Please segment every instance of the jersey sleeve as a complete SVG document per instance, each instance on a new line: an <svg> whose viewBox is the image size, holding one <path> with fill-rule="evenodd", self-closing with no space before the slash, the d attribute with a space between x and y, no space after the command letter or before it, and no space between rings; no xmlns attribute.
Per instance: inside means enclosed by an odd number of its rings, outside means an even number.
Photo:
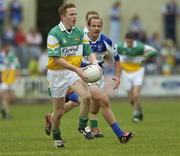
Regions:
<svg viewBox="0 0 180 156"><path fill-rule="evenodd" d="M55 33L51 30L48 35L47 39L47 43L48 55L50 57L60 57L61 56L60 45Z"/></svg>
<svg viewBox="0 0 180 156"><path fill-rule="evenodd" d="M148 45L145 45L144 48L144 53L145 57L149 58L150 57L154 57L154 56L158 55L158 53L155 48L152 47Z"/></svg>
<svg viewBox="0 0 180 156"><path fill-rule="evenodd" d="M92 52L89 42L89 41L86 35L84 35L83 40L83 56L89 56Z"/></svg>
<svg viewBox="0 0 180 156"><path fill-rule="evenodd" d="M119 61L119 57L118 53L115 52L113 47L113 43L112 43L111 39L110 39L106 36L103 34L102 33L103 40L106 47L107 51L110 55L112 58L113 62L118 61Z"/></svg>

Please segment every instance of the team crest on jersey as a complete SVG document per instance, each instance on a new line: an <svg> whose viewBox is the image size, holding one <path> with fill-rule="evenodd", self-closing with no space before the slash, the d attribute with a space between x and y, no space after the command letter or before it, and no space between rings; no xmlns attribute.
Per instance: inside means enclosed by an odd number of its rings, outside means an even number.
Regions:
<svg viewBox="0 0 180 156"><path fill-rule="evenodd" d="M62 41L63 45L65 43L67 43L66 39L63 39Z"/></svg>
<svg viewBox="0 0 180 156"><path fill-rule="evenodd" d="M80 38L75 38L75 41L78 42L80 41Z"/></svg>
<svg viewBox="0 0 180 156"><path fill-rule="evenodd" d="M100 50L101 51L103 47L103 45L101 44L98 45L98 50Z"/></svg>

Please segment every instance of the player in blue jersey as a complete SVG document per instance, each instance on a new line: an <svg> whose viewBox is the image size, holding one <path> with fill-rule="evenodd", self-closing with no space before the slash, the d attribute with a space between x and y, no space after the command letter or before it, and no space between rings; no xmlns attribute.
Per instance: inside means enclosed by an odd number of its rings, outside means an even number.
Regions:
<svg viewBox="0 0 180 156"><path fill-rule="evenodd" d="M111 108L109 99L107 95L105 94L104 89L104 81L102 76L102 79L94 83L89 84L89 87L91 95L92 101L90 110L91 114L95 115L94 124L94 128L97 128L97 123L96 116L101 108L104 117L121 143L125 143L129 141L134 135L136 133L132 132L125 132L122 130L117 122L113 112ZM113 78L114 82L115 80L115 85L114 89L118 87L120 83L120 77L119 60L119 56L112 52L112 42L108 37L101 33L103 22L101 18L97 16L95 17L91 17L88 21L88 28L89 32L87 33L87 37L89 40L90 45L92 50L95 54L98 61L98 63L103 69L104 57L108 52L109 52L111 56L112 56L114 60L115 70L115 74ZM79 99L79 97L76 93L72 92L69 96L70 100L76 103ZM81 65L84 67L90 64L86 58L85 56Z"/></svg>

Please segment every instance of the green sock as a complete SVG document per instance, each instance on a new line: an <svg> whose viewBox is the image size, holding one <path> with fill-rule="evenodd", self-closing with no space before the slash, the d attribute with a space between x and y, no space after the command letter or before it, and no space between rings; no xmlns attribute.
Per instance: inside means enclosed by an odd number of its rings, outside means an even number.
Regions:
<svg viewBox="0 0 180 156"><path fill-rule="evenodd" d="M133 113L134 118L135 117L139 117L141 112L138 110L134 110Z"/></svg>
<svg viewBox="0 0 180 156"><path fill-rule="evenodd" d="M98 121L96 120L90 120L90 124L91 128L97 128L98 126Z"/></svg>
<svg viewBox="0 0 180 156"><path fill-rule="evenodd" d="M85 129L83 128L87 127L88 118L86 117L80 116L79 119L79 128L81 129Z"/></svg>
<svg viewBox="0 0 180 156"><path fill-rule="evenodd" d="M60 129L52 129L52 134L53 140L62 140L61 133Z"/></svg>

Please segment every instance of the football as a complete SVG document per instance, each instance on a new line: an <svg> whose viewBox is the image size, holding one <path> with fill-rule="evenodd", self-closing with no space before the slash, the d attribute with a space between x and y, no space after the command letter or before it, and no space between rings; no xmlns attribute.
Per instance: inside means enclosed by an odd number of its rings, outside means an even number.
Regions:
<svg viewBox="0 0 180 156"><path fill-rule="evenodd" d="M93 83L97 81L101 78L102 74L101 69L100 69L95 65L91 64L93 65L89 65L84 68L84 73L87 78L88 78L88 82Z"/></svg>

